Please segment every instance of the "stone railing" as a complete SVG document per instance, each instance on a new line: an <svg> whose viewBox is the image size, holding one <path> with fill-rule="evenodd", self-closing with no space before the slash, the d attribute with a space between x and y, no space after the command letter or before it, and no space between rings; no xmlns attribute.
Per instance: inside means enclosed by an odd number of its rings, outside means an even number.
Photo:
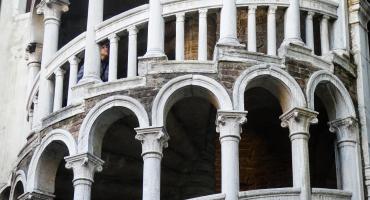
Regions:
<svg viewBox="0 0 370 200"><path fill-rule="evenodd" d="M290 188L278 188L276 189L268 189L256 190L241 192L239 194L239 199L242 200L251 200L249 199L258 200L263 200L267 199L272 200L299 200L300 198L300 189Z"/></svg>
<svg viewBox="0 0 370 200"><path fill-rule="evenodd" d="M193 15L198 15L198 43L197 58L189 63L193 65L198 63L205 67L207 72L214 71L210 66L211 62L208 50L209 44L207 19L210 14L219 13L223 5L221 0L168 0L163 2L163 10L162 15L167 22L173 20L176 27L176 38L173 61L164 63L171 63L177 66L174 70L179 69L184 66L185 54L185 22L188 16ZM106 40L110 42L109 74L109 78L108 82L115 82L118 78L117 74L118 68L124 66L118 66L118 57L123 56L118 53L120 37L127 37L128 44L127 57L127 68L125 73L127 76L122 79L129 79L143 74L138 73L138 53L137 36L139 32L147 26L150 7L146 4L120 14L99 24L95 28L96 44ZM264 54L277 59L277 50L279 45L277 45L276 9L283 11L289 6L289 0L266 0L262 1L252 0L237 0L236 5L239 9L248 11L248 40L247 51ZM72 91L77 84L77 75L80 62L83 58L83 54L86 44L86 33L82 33L58 51L46 66L43 75L54 83L54 92L48 93L55 95L49 99L53 99L53 112L72 104L73 100L77 96ZM338 17L336 16L338 4L330 1L308 0L301 0L301 13L307 15L306 26L306 36L307 46L312 49L315 47L312 44L313 38L312 17L314 15L321 19L321 49L322 55L329 50L329 35L326 31L330 23ZM268 21L267 30L267 41L268 43L266 52L257 52L256 44L257 40L256 35L256 9L268 9L267 16ZM39 78L34 79L32 89L28 95L27 109L30 118L35 117L37 108L37 102ZM69 80L65 80L67 71ZM168 71L168 68L160 70ZM211 45L216 45L216 41ZM245 40L240 37L239 40Z"/></svg>
<svg viewBox="0 0 370 200"><path fill-rule="evenodd" d="M200 197L188 199L186 200L225 200L226 195L224 194L213 194L215 195L211 195Z"/></svg>

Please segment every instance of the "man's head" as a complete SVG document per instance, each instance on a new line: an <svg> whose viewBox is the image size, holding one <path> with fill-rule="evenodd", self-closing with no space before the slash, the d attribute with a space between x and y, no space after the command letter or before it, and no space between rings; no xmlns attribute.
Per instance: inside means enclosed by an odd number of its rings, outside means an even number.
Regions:
<svg viewBox="0 0 370 200"><path fill-rule="evenodd" d="M100 52L101 60L107 60L109 57L109 43L107 42L100 45Z"/></svg>

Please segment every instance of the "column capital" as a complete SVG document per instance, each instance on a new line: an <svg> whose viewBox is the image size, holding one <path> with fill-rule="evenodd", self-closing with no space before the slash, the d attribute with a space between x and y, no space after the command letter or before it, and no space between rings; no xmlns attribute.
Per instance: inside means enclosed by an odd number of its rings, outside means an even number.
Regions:
<svg viewBox="0 0 370 200"><path fill-rule="evenodd" d="M234 137L240 139L240 133L242 132L241 125L245 124L247 121L247 116L248 112L244 111L224 111L220 110L217 112L216 121L216 131L220 133L220 139L224 138L225 137Z"/></svg>
<svg viewBox="0 0 370 200"><path fill-rule="evenodd" d="M323 15L322 18L322 20L329 20L330 18L330 16L328 15Z"/></svg>
<svg viewBox="0 0 370 200"><path fill-rule="evenodd" d="M207 17L208 9L204 8L200 9L199 10L199 16L202 17Z"/></svg>
<svg viewBox="0 0 370 200"><path fill-rule="evenodd" d="M176 22L184 22L185 18L185 12L179 12L181 13L177 13L176 16Z"/></svg>
<svg viewBox="0 0 370 200"><path fill-rule="evenodd" d="M276 14L276 11L278 7L276 5L273 5L269 6L268 10L268 14Z"/></svg>
<svg viewBox="0 0 370 200"><path fill-rule="evenodd" d="M52 200L56 197L54 195L46 193L39 191L35 192L29 192L25 193L18 197L18 200Z"/></svg>
<svg viewBox="0 0 370 200"><path fill-rule="evenodd" d="M142 143L142 155L144 158L147 154L148 155L156 154L161 157L163 156L163 148L167 148L168 146L169 135L166 133L163 127L151 127L147 128L136 128L137 135L134 137Z"/></svg>
<svg viewBox="0 0 370 200"><path fill-rule="evenodd" d="M318 112L314 111L304 108L294 108L280 116L281 121L281 126L284 128L289 128L290 132L290 136L291 140L295 140L296 136L301 137L302 135L306 135L307 139L309 138L309 128L311 124L314 124L318 122L317 116Z"/></svg>
<svg viewBox="0 0 370 200"><path fill-rule="evenodd" d="M315 16L315 12L311 11L308 11L307 13L307 17L313 18Z"/></svg>
<svg viewBox="0 0 370 200"><path fill-rule="evenodd" d="M60 67L56 69L58 70L55 71L55 76L62 76L67 72L65 70Z"/></svg>
<svg viewBox="0 0 370 200"><path fill-rule="evenodd" d="M102 160L98 157L89 153L82 153L84 154L80 154L72 156L65 157L66 164L66 168L68 169L72 169L74 173L74 178L73 182L80 181L88 181L92 183L94 179L94 176L95 172L100 172L104 169L103 168L104 161Z"/></svg>
<svg viewBox="0 0 370 200"><path fill-rule="evenodd" d="M109 42L112 43L117 43L120 39L120 37L115 33L113 33L109 35L108 38Z"/></svg>
<svg viewBox="0 0 370 200"><path fill-rule="evenodd" d="M80 63L81 59L76 56L73 56L69 58L68 61L71 65L78 65Z"/></svg>
<svg viewBox="0 0 370 200"><path fill-rule="evenodd" d="M138 28L134 25L129 27L128 26L127 32L128 30L129 35L137 35L138 31Z"/></svg>
<svg viewBox="0 0 370 200"><path fill-rule="evenodd" d="M358 122L356 118L352 117L349 117L345 118L332 121L328 123L330 127L330 129L329 127L330 132L338 134L337 135L338 144L339 143L346 142L351 142L356 143L357 141L358 126Z"/></svg>
<svg viewBox="0 0 370 200"><path fill-rule="evenodd" d="M70 4L69 0L43 0L36 6L37 10L37 14L41 15L42 13L44 16L44 21L51 20L53 20L60 21L61 13L66 12L69 10L69 4Z"/></svg>
<svg viewBox="0 0 370 200"><path fill-rule="evenodd" d="M257 5L251 5L249 6L248 7L248 14L255 14L255 13L257 9Z"/></svg>

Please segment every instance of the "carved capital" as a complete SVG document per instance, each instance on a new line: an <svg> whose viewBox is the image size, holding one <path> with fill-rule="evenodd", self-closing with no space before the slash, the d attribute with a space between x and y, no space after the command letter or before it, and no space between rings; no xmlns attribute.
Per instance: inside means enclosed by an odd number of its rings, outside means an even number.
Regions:
<svg viewBox="0 0 370 200"><path fill-rule="evenodd" d="M257 9L257 5L250 5L248 8L248 14L255 14Z"/></svg>
<svg viewBox="0 0 370 200"><path fill-rule="evenodd" d="M328 123L330 127L330 129L329 127L330 132L338 134L337 135L337 137L338 143L347 142L345 141L352 142L357 142L358 128L358 124L357 119L356 119L353 117L347 117L349 118L340 119L332 121Z"/></svg>
<svg viewBox="0 0 370 200"><path fill-rule="evenodd" d="M29 192L25 193L18 197L18 200L52 200L56 197L54 195L46 193L39 191L35 192Z"/></svg>
<svg viewBox="0 0 370 200"><path fill-rule="evenodd" d="M43 0L36 6L37 10L37 14L42 15L40 14L44 15L44 21L51 20L55 20L59 22L61 17L61 15L63 12L67 12L69 9L69 4L70 4L69 0Z"/></svg>
<svg viewBox="0 0 370 200"><path fill-rule="evenodd" d="M309 136L309 128L311 124L316 124L318 121L317 117L318 113L318 112L303 108L294 108L280 116L281 122L281 126L284 128L289 128L291 140L294 139L295 136L299 135L303 135L307 136L307 140Z"/></svg>
<svg viewBox="0 0 370 200"><path fill-rule="evenodd" d="M177 13L176 16L176 22L184 22L185 18L185 12L179 12L181 13Z"/></svg>
<svg viewBox="0 0 370 200"><path fill-rule="evenodd" d="M268 14L276 14L277 6L276 5L272 5L270 6L269 6L268 10Z"/></svg>
<svg viewBox="0 0 370 200"><path fill-rule="evenodd" d="M78 155L65 157L66 163L66 168L68 169L72 169L74 173L74 182L80 180L87 180L93 182L94 178L94 174L97 172L102 172L103 168L104 161L97 157L89 153L83 153L85 154L80 154Z"/></svg>
<svg viewBox="0 0 370 200"><path fill-rule="evenodd" d="M239 139L240 139L240 134L242 131L241 126L247 122L247 113L249 112L233 111L221 111L219 110L217 114L216 121L216 131L220 133L220 139L224 138L225 137L235 137Z"/></svg>
<svg viewBox="0 0 370 200"><path fill-rule="evenodd" d="M129 35L137 35L138 31L138 28L137 27L133 25L133 26L128 27L127 32L128 30Z"/></svg>
<svg viewBox="0 0 370 200"><path fill-rule="evenodd" d="M200 9L199 12L199 17L200 17L204 18L207 17L208 9Z"/></svg>
<svg viewBox="0 0 370 200"><path fill-rule="evenodd" d="M70 64L70 65L77 66L78 66L81 60L81 59L76 56L73 56L69 58L68 61Z"/></svg>
<svg viewBox="0 0 370 200"><path fill-rule="evenodd" d="M113 33L108 36L108 41L109 39L110 44L115 43L119 43L117 42L121 39L120 38L116 33Z"/></svg>
<svg viewBox="0 0 370 200"><path fill-rule="evenodd" d="M55 71L55 76L58 77L58 76L62 76L67 72L65 70L60 67Z"/></svg>
<svg viewBox="0 0 370 200"><path fill-rule="evenodd" d="M148 154L156 154L162 157L163 155L163 148L167 148L168 146L169 135L166 133L163 127L152 127L148 128L139 128L135 129L137 133L138 134L134 137L141 142L142 146L142 155L143 157Z"/></svg>

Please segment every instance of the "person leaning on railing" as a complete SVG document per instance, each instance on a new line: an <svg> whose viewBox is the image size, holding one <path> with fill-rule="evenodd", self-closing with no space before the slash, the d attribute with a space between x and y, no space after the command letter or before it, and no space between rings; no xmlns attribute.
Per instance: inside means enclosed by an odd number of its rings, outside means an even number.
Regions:
<svg viewBox="0 0 370 200"><path fill-rule="evenodd" d="M101 64L100 77L103 82L107 82L108 81L109 69L109 42L107 42L100 45L100 52ZM77 79L79 82L82 78L84 73L84 64L82 64L78 72Z"/></svg>

